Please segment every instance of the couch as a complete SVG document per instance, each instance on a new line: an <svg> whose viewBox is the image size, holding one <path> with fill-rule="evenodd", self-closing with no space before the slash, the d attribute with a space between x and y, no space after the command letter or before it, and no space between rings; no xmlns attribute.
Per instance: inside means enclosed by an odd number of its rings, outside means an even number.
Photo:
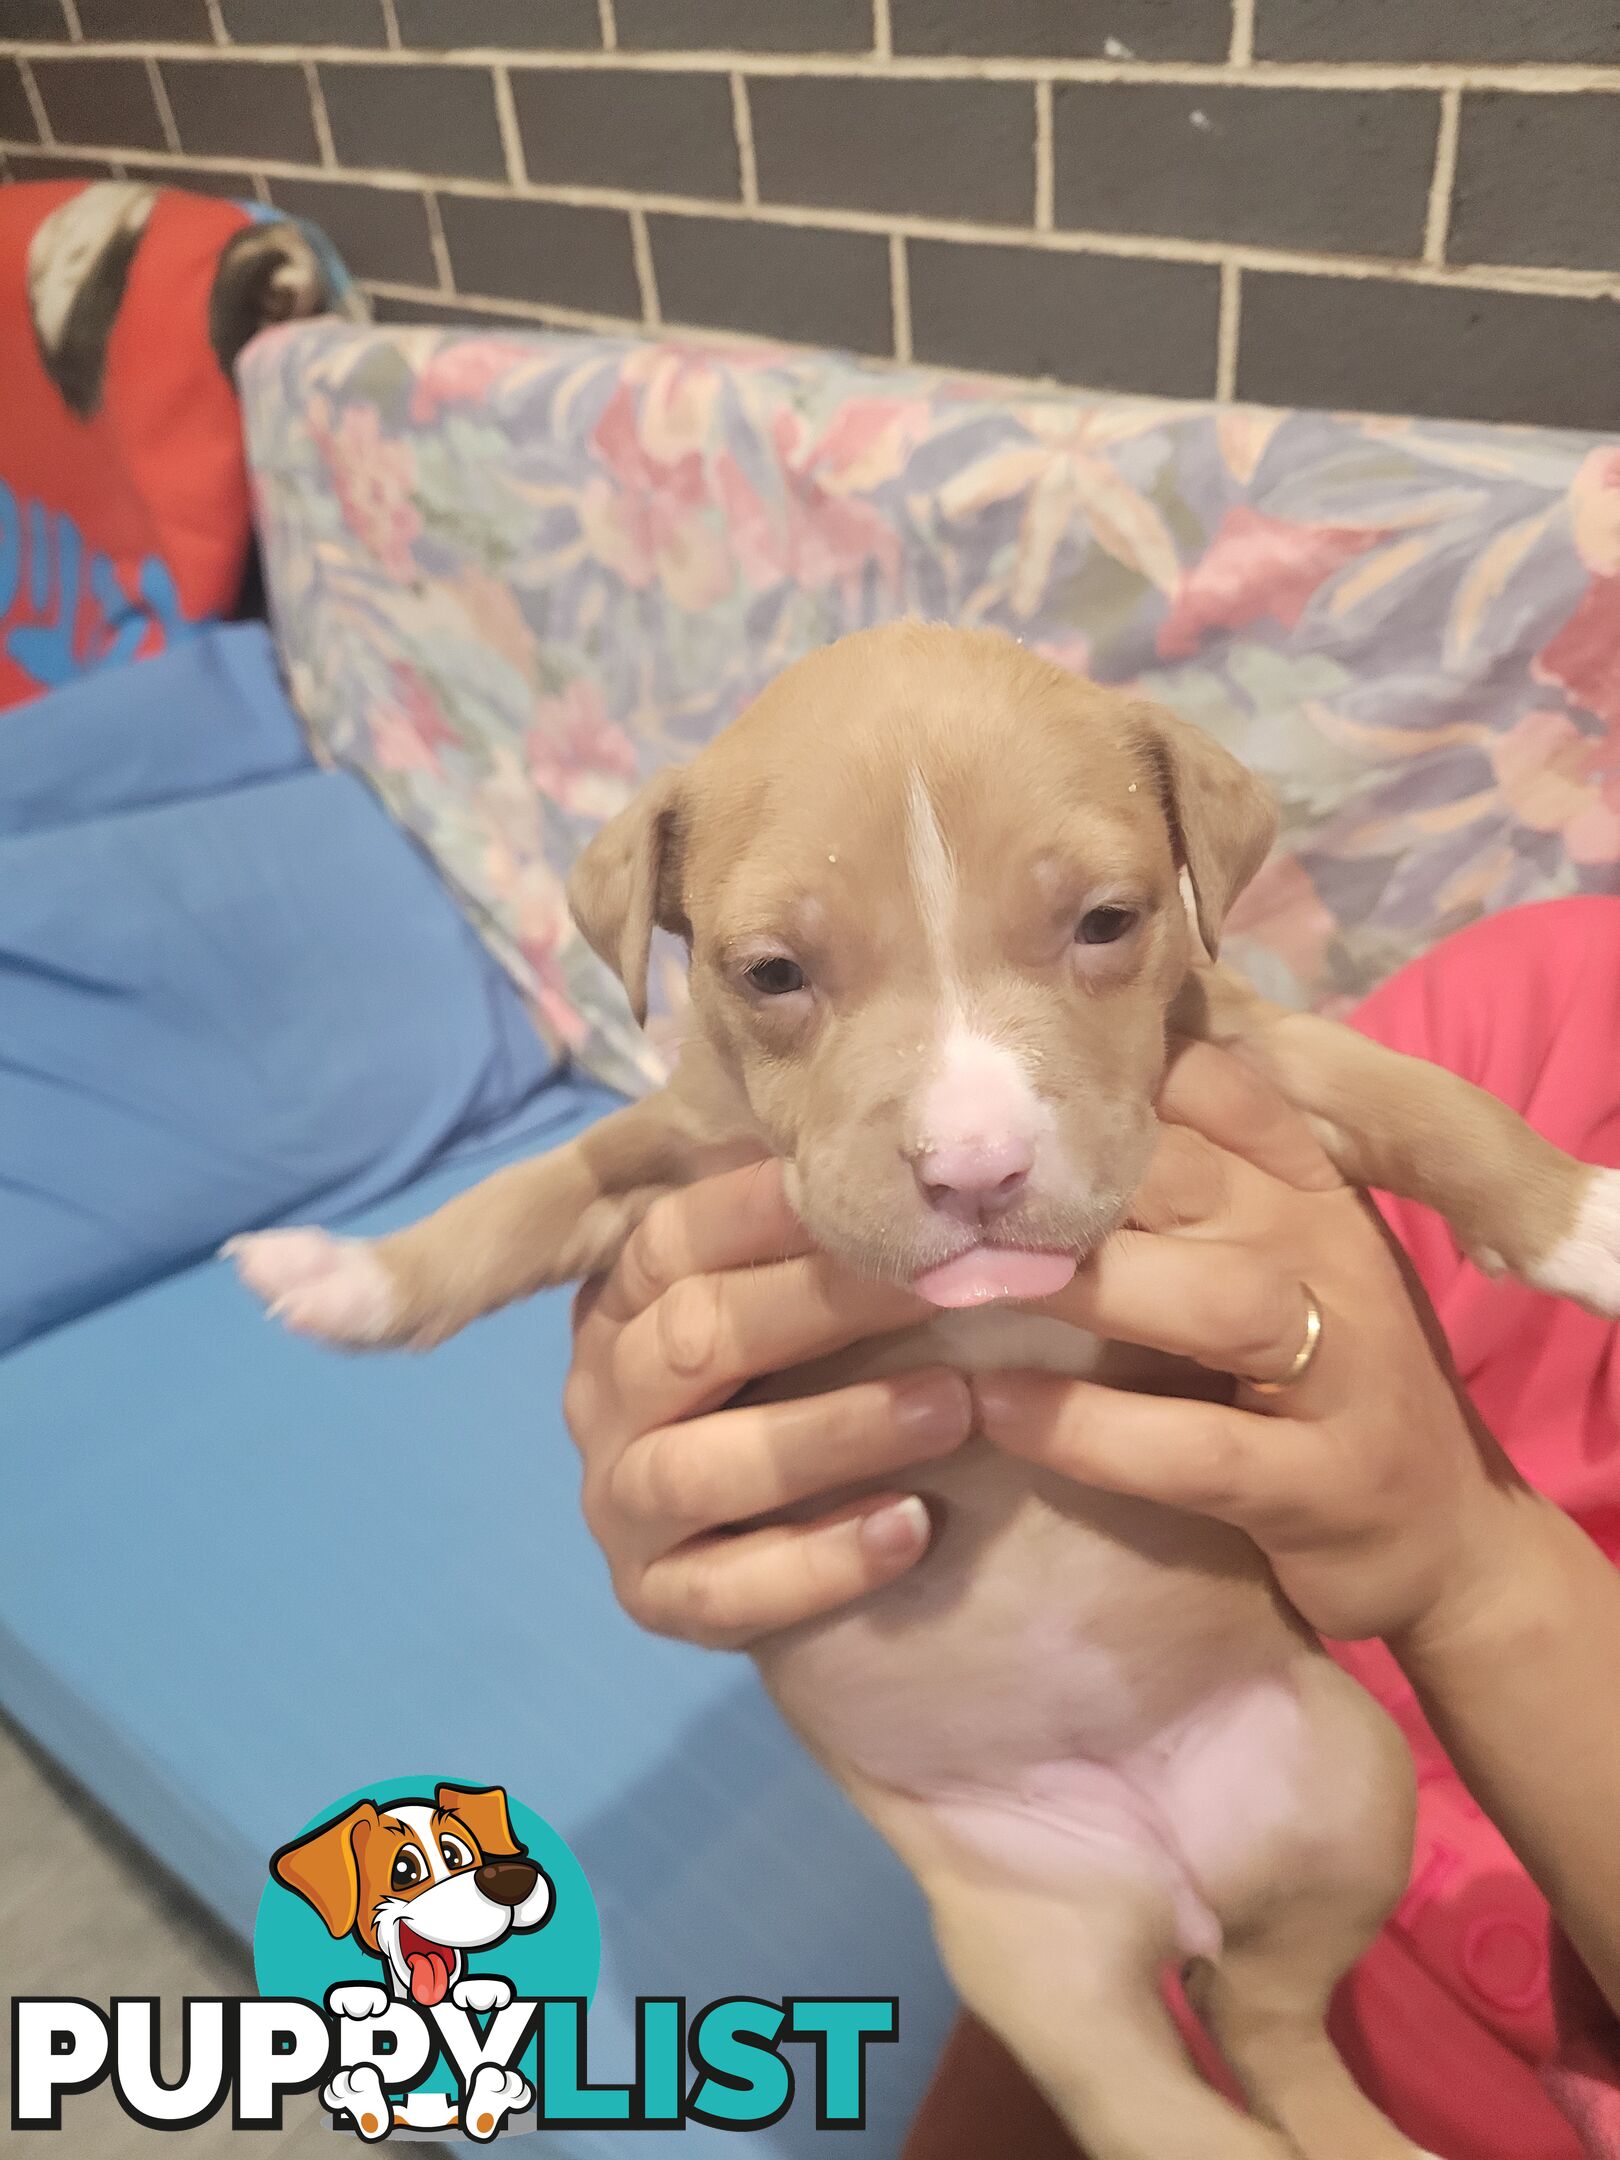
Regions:
<svg viewBox="0 0 1620 2160"><path fill-rule="evenodd" d="M0 1191L57 1180L5 1223L50 1244L50 1293L14 1264L0 1418L13 1457L0 1577L0 1703L237 1931L250 1931L270 1851L326 1803L372 1778L419 1772L505 1782L563 1832L597 1893L606 1955L592 2029L593 2075L628 2071L636 1994L896 1994L902 2033L874 2073L868 2124L845 2149L892 2156L951 2013L918 1898L897 1865L780 1729L746 1662L640 1636L621 1615L578 1512L578 1467L559 1418L568 1299L542 1295L425 1358L341 1359L270 1328L212 1249L237 1228L311 1217L364 1233L413 1217L501 1162L564 1138L655 1077L682 999L677 957L662 955L650 1045L560 906L567 862L650 768L691 751L788 658L843 630L910 611L999 626L1109 680L1134 682L1211 727L1278 786L1284 838L1234 921L1234 951L1273 994L1333 1009L1449 929L1516 901L1620 886L1620 448L1564 434L1008 392L815 356L561 336L375 330L324 321L259 337L239 368L272 631L242 626L27 707L31 738L0 736L0 889L34 896L21 932L0 931L0 985L26 983L47 1057L7 1037L0 1075L30 1085L28 1153L0 1127ZM773 2157L810 2150L814 2119L799 2106L754 2142ZM129 776L108 751L137 727L163 739L161 766ZM627 2148L609 2133L561 2132L547 2149L572 2156ZM688 2129L683 2153L727 2150L720 2132Z"/></svg>

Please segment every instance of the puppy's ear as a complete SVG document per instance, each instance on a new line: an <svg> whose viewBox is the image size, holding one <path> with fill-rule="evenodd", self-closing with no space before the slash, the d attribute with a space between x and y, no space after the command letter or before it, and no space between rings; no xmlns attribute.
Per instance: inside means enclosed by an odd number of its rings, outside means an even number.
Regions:
<svg viewBox="0 0 1620 2160"><path fill-rule="evenodd" d="M677 892L679 816L683 785L680 772L671 769L654 777L589 843L569 879L568 898L575 921L594 951L619 975L638 1025L646 1019L648 961L653 928L680 928Z"/></svg>
<svg viewBox="0 0 1620 2160"><path fill-rule="evenodd" d="M1261 868L1276 838L1279 819L1275 802L1263 784L1209 735L1158 706L1142 704L1132 711L1152 766L1178 858L1191 882L1200 936L1211 959L1217 954L1222 926L1232 902Z"/></svg>
<svg viewBox="0 0 1620 2160"><path fill-rule="evenodd" d="M369 1800L360 1803L343 1816L276 1851L269 1864L272 1877L306 1901L317 1912L335 1939L351 1934L360 1915L359 1863L366 1843L380 1820L376 1806Z"/></svg>
<svg viewBox="0 0 1620 2160"><path fill-rule="evenodd" d="M435 1789L435 1804L438 1809L455 1815L471 1831L484 1857L516 1857L527 1850L516 1838L510 1819L506 1794L503 1788L469 1789L440 1785Z"/></svg>

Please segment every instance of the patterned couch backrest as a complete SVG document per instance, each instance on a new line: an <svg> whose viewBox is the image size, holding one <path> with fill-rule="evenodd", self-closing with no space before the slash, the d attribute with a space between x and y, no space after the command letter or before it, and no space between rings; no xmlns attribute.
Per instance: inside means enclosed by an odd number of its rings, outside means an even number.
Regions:
<svg viewBox="0 0 1620 2160"><path fill-rule="evenodd" d="M1332 1006L1366 988L1448 930L1514 902L1620 882L1620 448L1562 433L1008 393L815 356L711 350L572 336L365 330L325 322L265 335L240 369L273 618L296 700L322 753L365 774L432 854L559 1044L614 1084L645 1087L659 1069L617 986L568 924L562 880L588 836L660 765L689 757L795 656L849 630L906 614L1000 627L1100 680L1131 683L1209 729L1274 786L1284 807L1282 843L1230 923L1232 956L1283 1000ZM667 1013L680 1001L678 957L662 954L654 1002Z"/></svg>

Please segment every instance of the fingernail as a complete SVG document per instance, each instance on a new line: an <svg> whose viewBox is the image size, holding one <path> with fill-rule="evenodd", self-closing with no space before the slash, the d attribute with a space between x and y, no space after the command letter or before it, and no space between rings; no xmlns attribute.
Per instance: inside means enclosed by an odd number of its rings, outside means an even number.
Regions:
<svg viewBox="0 0 1620 2160"><path fill-rule="evenodd" d="M932 1526L927 1504L918 1496L912 1495L888 1504L863 1518L859 1530L860 1544L872 1558L888 1564L909 1560L920 1553L929 1541Z"/></svg>
<svg viewBox="0 0 1620 2160"><path fill-rule="evenodd" d="M894 1400L894 1413L899 1430L910 1440L937 1440L950 1445L965 1437L971 1424L972 1398L964 1376L944 1371L910 1381L898 1388Z"/></svg>

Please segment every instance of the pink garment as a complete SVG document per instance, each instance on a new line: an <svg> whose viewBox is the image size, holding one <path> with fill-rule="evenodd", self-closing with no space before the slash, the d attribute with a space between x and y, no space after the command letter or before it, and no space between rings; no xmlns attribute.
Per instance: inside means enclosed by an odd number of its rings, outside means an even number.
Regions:
<svg viewBox="0 0 1620 2160"><path fill-rule="evenodd" d="M1620 2158L1620 2032L1558 1936L1545 1903L1500 1836L1469 1798L1382 1644L1337 1647L1334 1654L1397 1718L1413 1749L1420 1781L1417 1848L1410 1890L1389 1927L1340 1992L1333 2031L1360 2080L1418 2143L1452 2160L1581 2160L1582 2154ZM1585 1160L1620 1167L1620 899L1580 898L1509 911L1450 939L1381 988L1353 1018L1362 1033L1470 1078L1521 1111L1548 1139ZM1490 1281L1461 1257L1445 1225L1416 1203L1381 1200L1382 1209L1425 1283L1473 1402L1526 1478L1574 1517L1612 1560L1620 1561L1620 1363L1615 1326L1512 1281Z"/></svg>

